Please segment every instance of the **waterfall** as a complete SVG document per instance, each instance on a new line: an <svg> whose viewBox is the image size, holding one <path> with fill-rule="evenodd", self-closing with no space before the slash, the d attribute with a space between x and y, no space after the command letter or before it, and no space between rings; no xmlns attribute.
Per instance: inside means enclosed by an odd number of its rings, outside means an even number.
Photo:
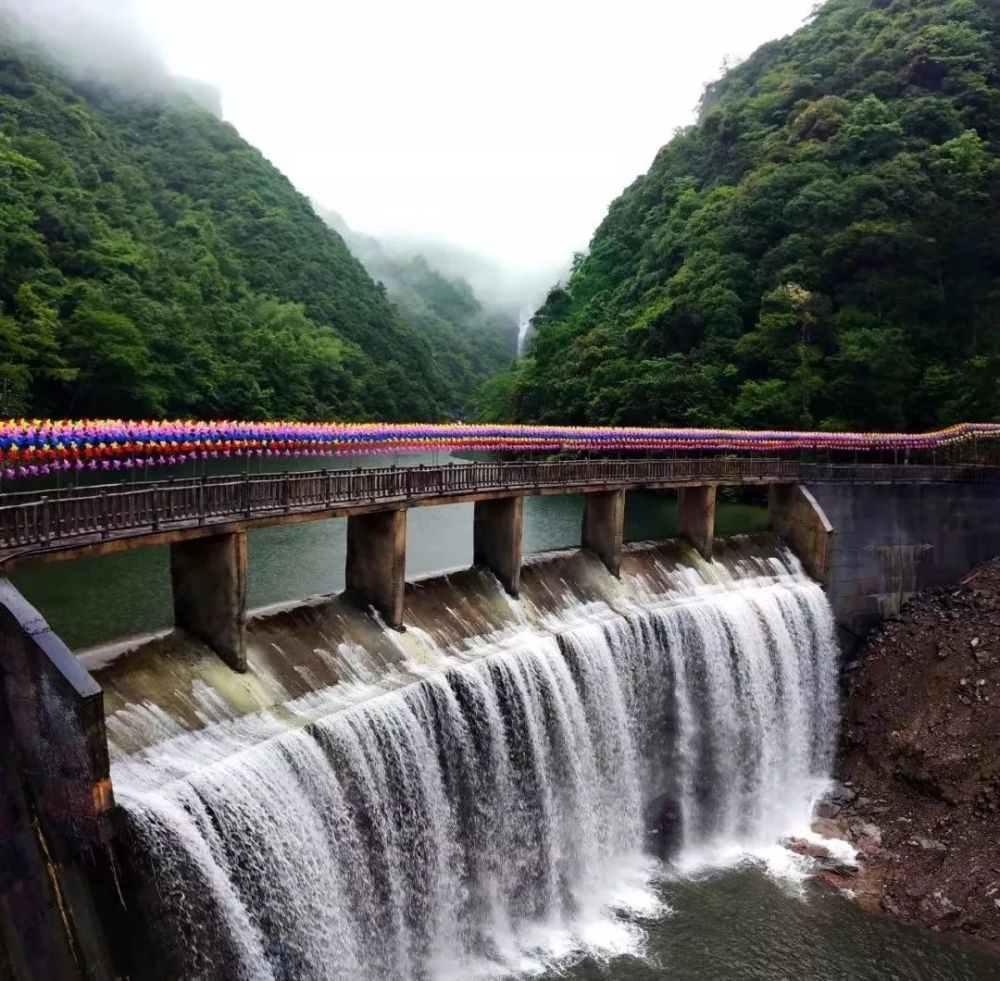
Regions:
<svg viewBox="0 0 1000 981"><path fill-rule="evenodd" d="M275 735L197 767L177 755L198 756L197 741L215 738L210 730L158 754L116 765L115 790L128 818L132 847L156 888L157 930L180 960L181 977L355 981L447 981L515 975L544 960L546 951L586 947L588 925L618 923L607 912L642 885L656 868L648 848L650 822L676 815L678 859L770 843L805 818L831 764L836 724L836 652L831 614L820 588L799 573L698 591L683 601L648 603L614 614L578 613L553 634L536 631L397 690Z"/></svg>
<svg viewBox="0 0 1000 981"><path fill-rule="evenodd" d="M531 327L531 322L534 315L534 308L527 307L522 309L518 319L517 345L516 352L519 356L525 353L526 340L527 341Z"/></svg>

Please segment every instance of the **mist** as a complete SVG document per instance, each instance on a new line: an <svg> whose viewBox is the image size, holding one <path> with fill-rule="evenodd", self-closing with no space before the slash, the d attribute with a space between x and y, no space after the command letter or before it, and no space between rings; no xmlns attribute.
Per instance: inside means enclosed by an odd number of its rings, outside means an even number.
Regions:
<svg viewBox="0 0 1000 981"><path fill-rule="evenodd" d="M16 15L19 35L32 37L74 75L135 94L184 92L233 125L307 196L337 210L355 228L403 255L422 254L445 275L462 277L489 306L519 314L538 303L565 273L574 252L584 250L612 200L651 164L655 154L677 128L693 122L703 85L759 44L796 28L810 13L815 0L771 0L766 4L711 0L693 6L680 0L515 0L502 4L383 0L297 0L293 5L264 0L0 0L0 11Z"/></svg>
<svg viewBox="0 0 1000 981"><path fill-rule="evenodd" d="M810 13L816 0L707 0L695 5L679 0L508 0L502 3L459 3L452 0L299 0L285 4L264 0L133 0L166 49L172 70L208 80L222 91L225 116L309 196L340 211L352 227L387 240L442 241L491 259L505 269L558 270L588 243L612 200L646 169L676 128L693 122L704 84L762 43L796 29Z"/></svg>
<svg viewBox="0 0 1000 981"><path fill-rule="evenodd" d="M426 236L395 235L384 238L381 243L389 254L404 257L421 254L437 270L450 278L465 280L487 307L518 319L526 310L532 314L553 286L569 272L569 265L544 264L530 268L506 266L491 258L442 239Z"/></svg>
<svg viewBox="0 0 1000 981"><path fill-rule="evenodd" d="M163 56L153 40L144 33L144 28L131 4L125 0L33 0L0 0L0 15L4 18L3 25L19 43L33 42L75 76L135 91L144 91L165 84L169 78Z"/></svg>
<svg viewBox="0 0 1000 981"><path fill-rule="evenodd" d="M329 225L342 236L350 249L366 268L374 279L383 281L392 290L393 264L407 265L415 259L423 259L431 269L451 280L463 282L469 286L478 301L488 313L497 314L509 321L519 351L532 315L558 280L568 274L568 268L542 266L534 269L507 267L486 256L446 241L428 236L421 237L391 236L382 239L352 228L338 211L313 201L314 210Z"/></svg>
<svg viewBox="0 0 1000 981"><path fill-rule="evenodd" d="M36 48L74 79L111 88L131 97L171 97L184 94L221 119L221 94L209 83L176 75L169 71L162 48L148 30L131 0L0 0L0 37L8 36L16 43Z"/></svg>

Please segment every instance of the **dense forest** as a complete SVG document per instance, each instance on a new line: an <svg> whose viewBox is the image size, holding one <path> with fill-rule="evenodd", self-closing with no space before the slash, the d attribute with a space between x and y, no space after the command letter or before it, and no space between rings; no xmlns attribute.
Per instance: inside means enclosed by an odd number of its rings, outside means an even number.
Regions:
<svg viewBox="0 0 1000 981"><path fill-rule="evenodd" d="M351 251L363 264L369 273L386 291L389 298L405 320L429 340L436 352L448 352L437 363L445 388L443 397L452 416L463 419L475 404L485 382L508 368L516 352L518 323L515 316L478 296L464 278L443 273L422 252L392 246L350 228L338 213L317 206L316 210L344 239Z"/></svg>
<svg viewBox="0 0 1000 981"><path fill-rule="evenodd" d="M616 200L565 284L552 291L534 321L535 335L527 359L489 387L484 413L536 421L900 429L930 427L960 419L996 419L1000 412L1000 5L992 0L829 0L798 33L765 46L706 90L697 124L680 132L658 154L650 170Z"/></svg>
<svg viewBox="0 0 1000 981"><path fill-rule="evenodd" d="M467 379L469 351L432 323L407 323L334 231L315 214L311 204L256 150L179 86L175 94L129 95L70 77L23 45L4 40L0 24L0 414L75 415L417 419L445 418L460 410L474 382Z"/></svg>

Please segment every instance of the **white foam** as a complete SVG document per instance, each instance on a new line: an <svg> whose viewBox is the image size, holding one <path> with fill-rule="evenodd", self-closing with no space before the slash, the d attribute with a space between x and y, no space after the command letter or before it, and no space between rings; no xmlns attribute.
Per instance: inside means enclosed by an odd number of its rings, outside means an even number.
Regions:
<svg viewBox="0 0 1000 981"><path fill-rule="evenodd" d="M836 722L836 650L830 613L820 589L788 565L757 559L734 572L719 565L673 575L666 595L645 594L615 610L604 604L574 605L536 626L521 623L459 649L440 649L429 634L413 629L399 642L403 667L377 679L359 677L254 716L228 720L209 690L192 692L206 728L188 733L147 705L108 723L156 726L161 741L139 755L114 758L114 785L161 882L163 925L179 924L190 974L202 973L229 949L237 952L229 972L241 977L322 976L337 981L474 981L555 971L586 954L602 962L645 952L641 921L670 914L655 891L658 869L645 853L645 810L652 794L663 789L680 812L683 839L674 874L693 876L751 861L794 889L811 863L777 844L788 833L808 839L811 807L828 774Z"/></svg>

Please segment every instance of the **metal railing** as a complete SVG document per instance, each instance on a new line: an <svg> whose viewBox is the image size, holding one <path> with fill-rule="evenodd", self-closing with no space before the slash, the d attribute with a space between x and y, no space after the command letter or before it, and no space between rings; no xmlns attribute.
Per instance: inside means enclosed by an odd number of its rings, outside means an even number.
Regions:
<svg viewBox="0 0 1000 981"><path fill-rule="evenodd" d="M859 483L1000 482L1000 467L857 464L822 464L767 458L733 458L610 460L555 462L492 462L441 466L249 474L75 487L0 495L0 562L22 553L56 552L86 541L140 537L166 531L245 520L280 523L282 515L345 510L356 507L504 492L567 492L608 487L641 487L702 482L709 484L854 482Z"/></svg>

